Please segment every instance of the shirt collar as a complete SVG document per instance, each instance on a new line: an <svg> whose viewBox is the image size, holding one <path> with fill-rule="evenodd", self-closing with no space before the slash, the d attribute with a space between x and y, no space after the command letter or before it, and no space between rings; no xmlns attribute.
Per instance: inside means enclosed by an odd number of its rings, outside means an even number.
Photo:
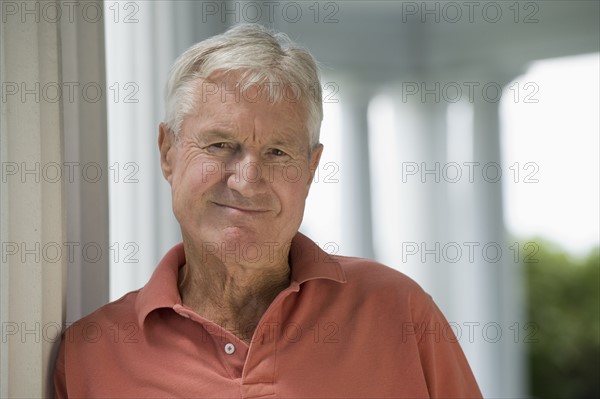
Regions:
<svg viewBox="0 0 600 399"><path fill-rule="evenodd" d="M140 327L149 313L160 308L171 308L182 303L177 284L179 268L185 264L185 254L182 242L170 249L159 263L147 284L138 293L135 304L135 308ZM346 282L345 274L339 262L320 248L317 244L301 233L297 233L293 239L290 248L291 284L299 285L307 281L317 279L326 279L342 283Z"/></svg>
<svg viewBox="0 0 600 399"><path fill-rule="evenodd" d="M317 244L301 233L297 233L292 240L290 251L291 279L294 283L301 284L307 281L315 279L327 279L342 283L346 282L345 274L339 262L333 257L320 248Z"/></svg>

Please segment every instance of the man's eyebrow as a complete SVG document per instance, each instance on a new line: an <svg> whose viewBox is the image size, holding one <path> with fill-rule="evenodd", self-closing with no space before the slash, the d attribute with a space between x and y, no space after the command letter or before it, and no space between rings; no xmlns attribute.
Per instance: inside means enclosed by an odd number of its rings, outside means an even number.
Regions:
<svg viewBox="0 0 600 399"><path fill-rule="evenodd" d="M273 140L269 145L276 146L288 147L293 146L298 146L301 144L300 140L292 139L278 139L280 138Z"/></svg>
<svg viewBox="0 0 600 399"><path fill-rule="evenodd" d="M302 144L302 138L303 132L295 130L284 129L276 133L272 143L278 145L288 145L292 144L294 145L298 145Z"/></svg>

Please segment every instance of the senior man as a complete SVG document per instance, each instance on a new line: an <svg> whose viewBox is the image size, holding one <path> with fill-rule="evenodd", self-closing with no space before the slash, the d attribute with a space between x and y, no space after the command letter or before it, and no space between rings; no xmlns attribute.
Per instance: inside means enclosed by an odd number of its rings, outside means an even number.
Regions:
<svg viewBox="0 0 600 399"><path fill-rule="evenodd" d="M432 300L415 282L398 272L369 260L328 255L299 231L308 192L322 152L318 137L322 116L321 91L317 68L313 57L283 36L256 25L243 25L194 45L176 60L171 70L166 93L166 121L160 125L158 141L162 171L172 190L173 211L181 227L183 241L166 254L145 286L103 307L71 326L64 334L55 371L56 397L316 398L370 398L481 397L478 386L451 328Z"/></svg>

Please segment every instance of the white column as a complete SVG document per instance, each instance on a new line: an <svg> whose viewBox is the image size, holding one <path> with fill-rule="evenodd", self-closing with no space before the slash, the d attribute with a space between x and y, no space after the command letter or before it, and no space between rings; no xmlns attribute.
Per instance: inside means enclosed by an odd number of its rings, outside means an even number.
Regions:
<svg viewBox="0 0 600 399"><path fill-rule="evenodd" d="M22 397L33 398L46 397L52 391L49 376L54 366L53 358L65 316L65 285L66 259L57 250L62 250L66 237L64 179L54 181L55 173L51 178L49 164L63 166L61 102L48 97L42 88L46 84L61 85L59 26L42 18L37 23L34 15L29 15L23 23L19 15L6 15L6 22L2 23L0 40L2 81L3 89L18 90L16 94L7 96L1 103L1 157L3 174L1 196L1 229L2 259L0 288L2 339L0 343L0 397ZM6 175L7 167L11 169L15 174ZM14 3L18 8L25 3Z"/></svg>
<svg viewBox="0 0 600 399"><path fill-rule="evenodd" d="M472 148L472 157L446 159L446 164L452 162L460 167L461 178L455 183L447 184L447 226L443 243L450 242L462 252L456 264L446 262L445 266L453 270L446 282L449 291L449 302L444 308L447 318L456 324L455 328L461 336L461 344L468 358L485 397L508 397L504 391L505 387L513 385L515 381L506 381L501 363L503 342L510 338L500 310L504 298L499 294L503 282L501 276L507 249L503 239L502 201L500 189L501 181L496 181L496 162L500 156L497 141L499 128L495 116L497 104L484 102L479 96L473 104L467 104L473 108L470 141L463 144ZM454 257L454 251L445 254L447 259ZM447 177L453 179L455 174L449 172ZM457 143L448 143L454 147Z"/></svg>
<svg viewBox="0 0 600 399"><path fill-rule="evenodd" d="M73 13L73 19L67 14L60 20L62 55L62 81L77 84L76 96L70 99L65 91L63 96L64 146L64 160L73 165L76 174L73 179L65 178L67 218L67 242L74 243L75 255L68 263L67 323L73 322L108 302L109 261L113 251L108 240L108 181L111 175L107 160L106 98L111 94L105 83L104 19L100 17L103 5L101 0L86 2L86 13Z"/></svg>
<svg viewBox="0 0 600 399"><path fill-rule="evenodd" d="M368 107L371 97L367 89L359 87L350 81L336 80L340 88L341 122L341 146L340 185L342 195L341 208L342 240L343 255L369 258L374 259L372 228L371 195L369 153Z"/></svg>
<svg viewBox="0 0 600 399"><path fill-rule="evenodd" d="M483 179L479 179L474 186L475 222L473 233L483 245L493 243L503 250L497 263L482 263L475 272L464 276L479 276L478 280L474 281L480 292L469 299L473 309L484 323L490 323L489 336L483 335L486 348L482 345L478 361L487 372L481 376L482 381L488 389L485 394L490 397L524 397L526 393L527 371L523 339L528 332L524 328L524 285L521 262L514 259L514 247L507 241L503 218L502 189L502 179L510 178L509 171L501 169L502 176L494 184L495 168L490 166L488 175ZM482 164L482 168L487 163L501 166L500 142L499 101L493 101L493 90L490 89L488 101L475 101L473 114L474 144L474 158ZM482 82L496 82L502 87L512 79L506 73L490 74L488 79L481 79ZM500 325L502 336L496 343L492 335L497 326L492 327L493 321ZM494 252L491 248L488 257L493 258ZM504 95L511 95L505 91Z"/></svg>
<svg viewBox="0 0 600 399"><path fill-rule="evenodd" d="M433 101L422 101L421 95L404 96L402 86L388 88L381 96L377 96L370 111L370 135L369 146L371 162L371 175L373 191L374 237L377 259L407 274L416 280L442 304L446 302L445 276L449 271L440 265L435 253L436 243L441 241L445 229L444 188L439 182L436 164L443 162L445 143L445 104Z"/></svg>

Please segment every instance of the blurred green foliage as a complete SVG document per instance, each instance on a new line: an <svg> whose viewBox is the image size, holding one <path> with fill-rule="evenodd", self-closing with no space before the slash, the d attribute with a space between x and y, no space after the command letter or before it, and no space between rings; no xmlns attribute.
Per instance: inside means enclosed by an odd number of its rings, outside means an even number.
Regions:
<svg viewBox="0 0 600 399"><path fill-rule="evenodd" d="M526 344L528 352L531 387L531 396L538 398L600 398L600 252L597 248L582 259L574 257L543 240L535 239L537 252L526 258L525 262L528 290L528 321L535 323L538 328L533 342Z"/></svg>

